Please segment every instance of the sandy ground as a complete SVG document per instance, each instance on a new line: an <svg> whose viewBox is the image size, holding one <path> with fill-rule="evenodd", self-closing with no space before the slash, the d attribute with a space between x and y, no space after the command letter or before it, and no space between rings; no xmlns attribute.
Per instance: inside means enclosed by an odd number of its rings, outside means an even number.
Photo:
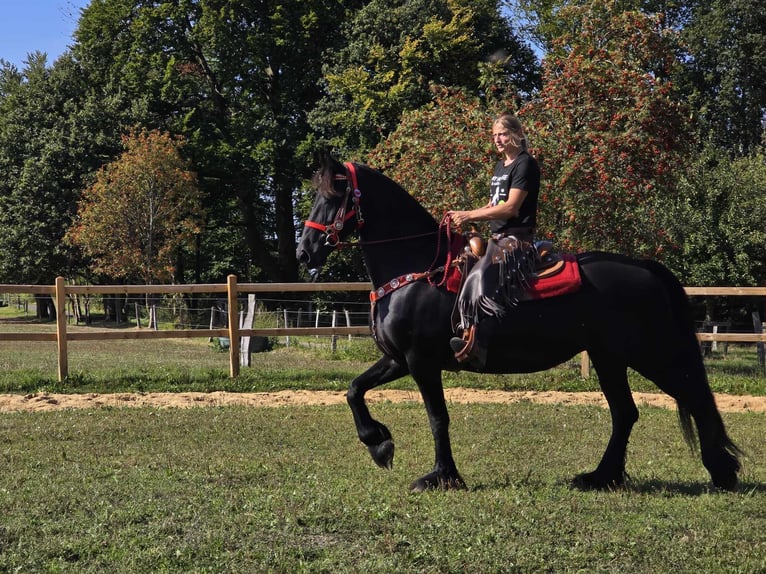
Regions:
<svg viewBox="0 0 766 574"><path fill-rule="evenodd" d="M25 411L29 412L106 407L120 408L128 407L180 408L214 406L241 405L256 407L275 407L297 405L326 405L345 404L345 393L333 391L283 391L270 393L231 393L223 392L201 393L154 393L66 394L38 393L26 395L0 395L0 412L10 412ZM583 404L607 407L602 393L594 392L567 393L548 391L489 391L457 388L444 390L447 400L453 403L510 403L522 401L550 404ZM715 399L721 412L766 412L766 397L741 396L718 394ZM396 390L370 391L367 396L369 402L421 402L418 392ZM675 408L675 402L667 395L651 393L633 393L638 406L645 405L667 408Z"/></svg>

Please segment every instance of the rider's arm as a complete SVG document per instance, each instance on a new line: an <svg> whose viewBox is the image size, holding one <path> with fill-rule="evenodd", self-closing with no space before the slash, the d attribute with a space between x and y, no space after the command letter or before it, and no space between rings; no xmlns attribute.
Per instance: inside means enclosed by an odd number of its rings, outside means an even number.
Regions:
<svg viewBox="0 0 766 574"><path fill-rule="evenodd" d="M521 206L527 195L527 191L519 188L513 188L509 190L508 198L506 201L493 206L489 203L483 207L472 210L464 211L450 211L449 213L451 220L455 225L460 226L466 223L477 221L506 220L518 215Z"/></svg>

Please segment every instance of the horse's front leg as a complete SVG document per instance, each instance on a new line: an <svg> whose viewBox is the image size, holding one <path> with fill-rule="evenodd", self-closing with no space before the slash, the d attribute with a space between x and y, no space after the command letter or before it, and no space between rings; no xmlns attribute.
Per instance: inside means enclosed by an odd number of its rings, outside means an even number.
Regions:
<svg viewBox="0 0 766 574"><path fill-rule="evenodd" d="M392 469L394 453L394 445L390 431L387 427L373 418L365 401L365 394L369 390L402 377L408 373L408 369L404 366L390 357L384 356L371 367L352 381L347 392L347 401L352 411L359 438L367 447L373 459L377 465L383 468Z"/></svg>
<svg viewBox="0 0 766 574"><path fill-rule="evenodd" d="M410 488L414 492L437 489L463 489L467 486L458 472L453 456L449 433L449 426L450 420L444 395L440 369L425 375L416 371L412 373L419 387L427 412L435 446L435 463L432 471L413 482Z"/></svg>

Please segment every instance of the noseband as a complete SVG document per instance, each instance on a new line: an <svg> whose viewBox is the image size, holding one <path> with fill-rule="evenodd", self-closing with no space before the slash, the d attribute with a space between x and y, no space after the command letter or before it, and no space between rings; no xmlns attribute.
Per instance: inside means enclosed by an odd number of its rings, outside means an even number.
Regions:
<svg viewBox="0 0 766 574"><path fill-rule="evenodd" d="M338 210L332 223L328 225L308 220L305 223L305 227L309 227L322 231L326 234L326 240L325 244L331 247L337 247L340 243L340 232L344 229L346 222L356 217L356 230L361 229L364 224L364 219L361 212L360 202L361 194L358 184L356 169L352 162L346 162L345 164L347 175L335 174L335 181L347 181L347 184L343 200ZM352 208L347 214L346 212L350 196L353 204Z"/></svg>

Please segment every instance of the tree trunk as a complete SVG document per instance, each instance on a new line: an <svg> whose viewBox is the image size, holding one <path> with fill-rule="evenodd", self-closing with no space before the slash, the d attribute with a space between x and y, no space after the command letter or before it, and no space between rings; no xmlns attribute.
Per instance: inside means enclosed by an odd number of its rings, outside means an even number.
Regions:
<svg viewBox="0 0 766 574"><path fill-rule="evenodd" d="M56 318L56 314L55 305L51 296L47 295L39 295L34 295L36 304L36 317L40 320L52 320Z"/></svg>

